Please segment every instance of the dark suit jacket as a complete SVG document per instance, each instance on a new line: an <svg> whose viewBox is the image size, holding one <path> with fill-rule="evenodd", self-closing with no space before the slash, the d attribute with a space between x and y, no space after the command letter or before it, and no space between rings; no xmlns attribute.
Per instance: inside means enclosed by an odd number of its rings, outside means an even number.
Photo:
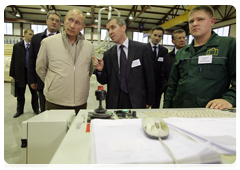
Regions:
<svg viewBox="0 0 240 170"><path fill-rule="evenodd" d="M165 93L167 89L167 85L168 81L172 66L174 61L175 55L175 47L172 51L164 56L164 62L162 66L161 77L161 89L163 90L160 90L164 93Z"/></svg>
<svg viewBox="0 0 240 170"><path fill-rule="evenodd" d="M27 82L26 83L25 76L25 59L26 51L24 43L24 40L21 41L17 43L13 46L13 50L11 62L9 74L11 77L15 77L16 80L18 80L18 87L25 87Z"/></svg>
<svg viewBox="0 0 240 170"><path fill-rule="evenodd" d="M46 36L47 32L47 28L44 32L33 35L32 40L31 38L31 43L29 51L28 64L28 83L31 84L37 83L37 86L38 90L42 90L44 88L44 84L37 74L35 68L36 70L36 61L38 53L40 48L41 42L41 41L48 36ZM58 31L57 33L59 33Z"/></svg>
<svg viewBox="0 0 240 170"><path fill-rule="evenodd" d="M168 53L168 49L160 45L159 46L158 56L154 61L152 58L153 53L152 48L150 43L147 44L147 45L150 56L151 54L151 59L154 72L155 84L155 93L159 95L161 95L161 71L163 62L165 62L164 59L162 63L162 61L158 61L160 57L164 58L164 56Z"/></svg>
<svg viewBox="0 0 240 170"><path fill-rule="evenodd" d="M151 105L154 103L154 82L153 71L150 57L148 53L146 44L136 42L129 40L128 54L127 67L127 85L129 93L129 97L133 108L146 108L146 104ZM99 83L103 84L107 84L106 108L111 109L116 109L118 104L120 88L119 70L117 52L117 47L116 45L104 53L104 58L103 56L104 63L104 67L100 75L96 73L97 79ZM142 64L132 68L132 62L138 60Z"/></svg>

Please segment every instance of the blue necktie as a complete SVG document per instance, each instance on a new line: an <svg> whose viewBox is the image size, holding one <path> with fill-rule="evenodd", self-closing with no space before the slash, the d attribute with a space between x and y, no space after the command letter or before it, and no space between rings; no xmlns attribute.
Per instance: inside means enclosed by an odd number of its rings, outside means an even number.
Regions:
<svg viewBox="0 0 240 170"><path fill-rule="evenodd" d="M30 44L27 43L26 51L25 62L25 66L27 69L28 64L28 60L29 46Z"/></svg>
<svg viewBox="0 0 240 170"><path fill-rule="evenodd" d="M120 50L120 86L121 90L125 92L126 93L128 93L127 85L126 81L127 67L127 62L126 55L123 49L124 47L124 45L121 45L120 48L121 52Z"/></svg>

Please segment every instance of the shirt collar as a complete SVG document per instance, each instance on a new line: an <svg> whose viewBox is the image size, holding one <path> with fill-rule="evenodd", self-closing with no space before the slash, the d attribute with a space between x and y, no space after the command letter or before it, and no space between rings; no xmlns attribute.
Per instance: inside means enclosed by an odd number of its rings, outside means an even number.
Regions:
<svg viewBox="0 0 240 170"><path fill-rule="evenodd" d="M150 42L152 49L154 45L155 46L158 48L159 44L155 45L150 41Z"/></svg>
<svg viewBox="0 0 240 170"><path fill-rule="evenodd" d="M124 44L117 44L117 48L119 49L120 45L124 45L127 49L129 45L129 39L128 38L122 43Z"/></svg>
<svg viewBox="0 0 240 170"><path fill-rule="evenodd" d="M30 44L30 43L31 42L27 43L24 39L24 45L26 49L27 45L27 44L31 45Z"/></svg>
<svg viewBox="0 0 240 170"><path fill-rule="evenodd" d="M175 47L175 56L178 50L175 46L174 49Z"/></svg>
<svg viewBox="0 0 240 170"><path fill-rule="evenodd" d="M54 34L54 35L58 32L52 33L50 33L47 29L47 34L45 35L49 36L49 34Z"/></svg>

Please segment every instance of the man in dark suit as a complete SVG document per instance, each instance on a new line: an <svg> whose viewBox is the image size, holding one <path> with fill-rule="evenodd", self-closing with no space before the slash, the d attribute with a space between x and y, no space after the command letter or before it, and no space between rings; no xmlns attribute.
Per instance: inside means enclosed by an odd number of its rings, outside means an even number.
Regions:
<svg viewBox="0 0 240 170"><path fill-rule="evenodd" d="M19 42L14 45L13 50L10 68L10 76L14 78L18 83L18 87L17 106L17 113L13 116L14 118L18 117L22 114L24 113L25 95L26 86L27 82L27 73L28 67L27 69L29 47L31 39L34 33L32 29L26 29L25 31L24 29L24 34L25 40ZM36 91L31 88L29 84L28 85L32 96L32 100L31 102L33 111L37 114L39 113L38 96Z"/></svg>
<svg viewBox="0 0 240 170"><path fill-rule="evenodd" d="M173 50L169 53L164 56L164 62L162 66L161 77L161 91L165 94L167 89L167 85L170 73L173 63L175 56L178 50L179 50L185 46L186 44L186 34L184 30L182 29L177 29L179 30L175 30L172 34L172 42L175 46Z"/></svg>
<svg viewBox="0 0 240 170"><path fill-rule="evenodd" d="M147 50L146 44L141 43L132 41L127 38L126 33L126 24L124 20L120 17L114 17L109 20L106 26L109 32L109 37L117 44L104 53L104 58L98 60L94 57L92 57L94 60L93 65L96 69L96 74L98 82L102 84L107 84L106 108L111 109L120 109L143 108L150 108L154 101L154 82L153 71L151 63L151 59Z"/></svg>
<svg viewBox="0 0 240 170"><path fill-rule="evenodd" d="M60 25L61 19L61 15L57 12L54 10L48 12L46 21L47 27L47 28L44 32L40 33L37 34L32 37L31 44L29 51L29 55L28 68L29 66L28 73L28 82L34 90L37 90L39 94L41 112L45 111L45 104L46 100L44 94L43 95L44 84L37 74L35 68L36 70L36 61L38 53L40 48L41 42L43 39L47 37L55 34L60 32L58 30Z"/></svg>
<svg viewBox="0 0 240 170"><path fill-rule="evenodd" d="M152 28L152 31L150 37L151 37L151 41L147 44L149 53L151 56L152 60L152 64L154 72L155 84L155 102L152 107L153 108L159 108L160 106L161 94L162 96L161 87L161 76L160 78L161 73L162 65L164 61L164 56L168 53L168 49L158 44L162 40L164 32L165 32L164 28L160 26L156 26Z"/></svg>

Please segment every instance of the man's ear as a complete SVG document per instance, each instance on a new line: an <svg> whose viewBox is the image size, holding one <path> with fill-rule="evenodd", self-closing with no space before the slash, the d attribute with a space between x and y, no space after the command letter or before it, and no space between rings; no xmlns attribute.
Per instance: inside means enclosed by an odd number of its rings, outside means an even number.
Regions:
<svg viewBox="0 0 240 170"><path fill-rule="evenodd" d="M124 25L121 27L124 32L126 31L126 25Z"/></svg>
<svg viewBox="0 0 240 170"><path fill-rule="evenodd" d="M213 17L211 20L211 26L213 26L215 24L216 18Z"/></svg>

